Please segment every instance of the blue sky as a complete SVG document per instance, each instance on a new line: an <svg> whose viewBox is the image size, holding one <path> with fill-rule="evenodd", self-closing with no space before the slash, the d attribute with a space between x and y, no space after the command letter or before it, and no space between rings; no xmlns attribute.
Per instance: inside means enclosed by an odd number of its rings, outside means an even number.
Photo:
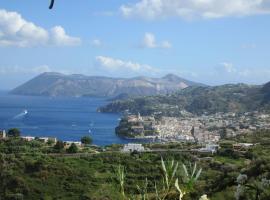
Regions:
<svg viewBox="0 0 270 200"><path fill-rule="evenodd" d="M270 0L93 0L89 1L57 0L53 10L48 9L49 0L30 0L24 1L16 0L0 1L0 89L10 89L39 74L46 71L56 71L68 74L75 73L80 73L88 75L99 75L119 77L147 76L160 77L171 72L187 79L212 85L242 82L252 84L262 84L270 80Z"/></svg>

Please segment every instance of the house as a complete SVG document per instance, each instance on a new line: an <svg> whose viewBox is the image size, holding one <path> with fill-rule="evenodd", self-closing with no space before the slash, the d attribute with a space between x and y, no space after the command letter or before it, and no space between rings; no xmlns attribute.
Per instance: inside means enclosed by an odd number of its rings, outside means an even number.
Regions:
<svg viewBox="0 0 270 200"><path fill-rule="evenodd" d="M7 137L7 135L5 131L6 130L0 130L0 139L3 139Z"/></svg>
<svg viewBox="0 0 270 200"><path fill-rule="evenodd" d="M35 140L35 137L29 136L21 136L21 138L27 141L31 141Z"/></svg>
<svg viewBox="0 0 270 200"><path fill-rule="evenodd" d="M213 154L216 153L219 148L219 145L215 144L207 144L205 147L198 150L200 153L209 153Z"/></svg>
<svg viewBox="0 0 270 200"><path fill-rule="evenodd" d="M57 142L57 138L51 137L39 137L38 140L43 142L46 143L49 141L53 141L51 142L55 143Z"/></svg>
<svg viewBox="0 0 270 200"><path fill-rule="evenodd" d="M141 144L130 143L123 146L125 147L121 150L124 152L133 152L137 151L138 152L143 152L144 150L144 146L143 148L142 144Z"/></svg>
<svg viewBox="0 0 270 200"><path fill-rule="evenodd" d="M83 144L79 141L64 141L65 148L69 148L72 144L73 142L77 147L81 147L82 145Z"/></svg>
<svg viewBox="0 0 270 200"><path fill-rule="evenodd" d="M236 143L238 144L233 144L233 149L236 150L246 150L250 148L251 147L255 146L255 144L249 143Z"/></svg>

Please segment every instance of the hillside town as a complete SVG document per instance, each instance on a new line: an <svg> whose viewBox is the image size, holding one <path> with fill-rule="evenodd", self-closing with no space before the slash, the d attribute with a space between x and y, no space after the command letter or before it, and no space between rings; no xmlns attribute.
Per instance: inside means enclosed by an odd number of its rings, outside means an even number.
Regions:
<svg viewBox="0 0 270 200"><path fill-rule="evenodd" d="M257 112L248 112L243 114L229 113L217 113L213 115L192 116L182 117L181 118L171 117L142 116L138 113L137 115L124 115L116 129L116 133L121 136L129 138L146 138L158 139L164 142L177 141L187 141L203 143L214 143L219 142L220 138L229 137L258 130L266 130L270 129L270 115Z"/></svg>

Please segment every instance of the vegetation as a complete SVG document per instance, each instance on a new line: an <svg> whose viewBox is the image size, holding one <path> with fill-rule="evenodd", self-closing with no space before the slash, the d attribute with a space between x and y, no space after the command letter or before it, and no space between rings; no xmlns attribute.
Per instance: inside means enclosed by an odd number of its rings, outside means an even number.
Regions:
<svg viewBox="0 0 270 200"><path fill-rule="evenodd" d="M170 144L166 145L158 144L148 145L149 148L167 148L168 152L126 154L114 151L120 147L116 145L105 148L115 150L95 153L89 149L89 153L79 148L77 153L66 154L64 148L57 154L55 147L38 141L27 142L19 138L12 138L5 140L0 140L0 199L72 199L119 200L123 199L123 190L125 197L132 199L170 199L197 200L206 198L205 193L210 200L233 200L237 198L244 200L270 200L270 189L268 185L270 177L270 147L270 131L261 131L256 133L244 135L222 141L222 147L216 155L209 155L179 152L170 152L169 148L193 148L193 144ZM246 142L259 143L250 149L238 151L233 149L233 144L238 142ZM245 178L242 182L237 179L241 173ZM57 144L62 147L61 142ZM163 162L160 157L164 158Z"/></svg>
<svg viewBox="0 0 270 200"><path fill-rule="evenodd" d="M21 133L20 134L20 130L16 128L11 128L13 129L9 129L7 133L8 137L19 137Z"/></svg>
<svg viewBox="0 0 270 200"><path fill-rule="evenodd" d="M162 177L161 188L157 188L157 182L155 182L155 194L148 193L148 179L146 178L143 186L141 188L138 184L137 187L139 194L137 195L132 195L132 197L128 197L125 193L125 179L124 168L120 166L118 168L118 176L121 194L123 199L135 199L146 200L155 199L160 200L171 199L175 199L182 200L185 194L193 188L193 184L197 181L201 173L202 169L201 168L198 172L196 166L196 162L190 174L188 173L187 166L184 164L182 165L183 167L185 177L184 177L187 181L184 188L181 189L179 185L179 180L176 176L178 171L179 163L173 160L166 165L166 164L161 157ZM199 199L203 198L208 199L206 194Z"/></svg>
<svg viewBox="0 0 270 200"><path fill-rule="evenodd" d="M173 116L175 117L182 116L184 110L194 114L202 114L206 113L211 114L219 112L244 112L257 110L264 111L270 111L270 104L269 87L267 83L265 86L253 86L242 84L228 85L211 87L189 87L173 94L169 95L163 95L143 97L131 98L127 100L114 101L106 106L101 108L100 111L105 112L121 112L128 110L132 113L137 113L138 111L143 115L149 115L158 113L162 113L162 116Z"/></svg>
<svg viewBox="0 0 270 200"><path fill-rule="evenodd" d="M77 153L78 152L78 148L73 142L71 145L67 150L68 153Z"/></svg>
<svg viewBox="0 0 270 200"><path fill-rule="evenodd" d="M92 143L93 141L91 137L89 136L83 136L81 139L82 144L87 145L93 144Z"/></svg>
<svg viewBox="0 0 270 200"><path fill-rule="evenodd" d="M63 142L59 140L59 142L58 140L54 146L54 149L59 152L61 152L64 148L64 142Z"/></svg>

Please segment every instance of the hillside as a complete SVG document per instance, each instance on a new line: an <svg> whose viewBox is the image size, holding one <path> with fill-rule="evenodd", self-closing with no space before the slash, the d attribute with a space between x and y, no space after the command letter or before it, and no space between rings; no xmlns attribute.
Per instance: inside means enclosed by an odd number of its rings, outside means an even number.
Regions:
<svg viewBox="0 0 270 200"><path fill-rule="evenodd" d="M132 113L140 112L143 115L149 115L160 112L165 116L180 116L184 110L194 114L201 114L208 113L210 114L218 112L243 112L259 110L263 110L270 111L270 85L269 83L262 86L252 86L244 84L233 84L211 87L189 87L187 88L169 95L160 95L147 97L131 98L127 100L115 101L100 109L101 112L121 112L128 110Z"/></svg>
<svg viewBox="0 0 270 200"><path fill-rule="evenodd" d="M269 156L270 150L269 148L270 136L269 132L257 132L249 135L244 135L228 140L221 141L219 151L214 155L202 154L186 152L172 152L173 148L183 150L201 147L193 144L178 144L174 143L168 144L150 144L145 147L164 150L164 152L143 152L139 154L133 153L121 153L119 150L120 146L116 146L106 147L106 152L100 149L97 153L91 146L81 150L76 154L67 154L63 152L53 153L55 148L39 141L32 141L28 142L17 138L13 138L6 140L0 140L0 181L1 185L0 190L0 199L10 200L21 199L27 200L46 199L51 200L55 199L60 200L117 200L122 199L118 171L119 167L124 167L124 183L125 194L129 197L135 199L140 199L138 187L147 189L143 190L152 198L144 198L147 199L155 199L156 187L162 195L164 183L164 176L160 160L163 156L166 166L170 166L173 159L179 166L176 172L176 176L179 180L179 186L187 193L183 200L199 200L202 194L207 194L210 200L234 200L237 189L237 184L236 180L240 173L247 175L245 184L253 186L265 183L260 191L260 200L266 200L270 198L270 190L269 183L270 173ZM198 170L202 167L202 172L198 179L191 184L185 175L183 164L187 166L193 165L196 160ZM249 150L241 151L234 150L233 145L239 142L257 143L258 145ZM252 198L256 193L256 188L252 187L245 187L240 199L256 199ZM178 199L179 196L173 185L171 196L165 199ZM188 167L188 173L192 173L192 169ZM148 180L148 184L144 183Z"/></svg>
<svg viewBox="0 0 270 200"><path fill-rule="evenodd" d="M84 96L105 97L128 96L137 96L152 95L172 93L173 92L191 86L197 86L202 84L195 83L181 78L173 74L169 74L161 78L137 77L128 79L120 78L114 78L93 76L77 75L66 75L58 73L51 73L44 73L36 77L11 91L11 94L22 95L54 96Z"/></svg>

